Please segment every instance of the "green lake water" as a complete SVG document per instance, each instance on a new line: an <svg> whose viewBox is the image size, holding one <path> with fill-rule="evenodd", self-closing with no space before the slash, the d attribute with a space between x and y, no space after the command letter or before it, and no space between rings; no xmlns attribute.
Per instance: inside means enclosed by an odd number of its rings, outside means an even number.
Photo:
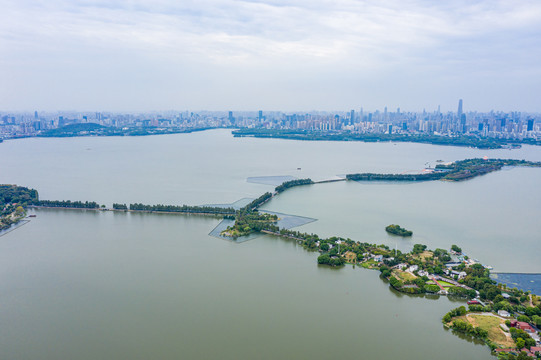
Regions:
<svg viewBox="0 0 541 360"><path fill-rule="evenodd" d="M349 266L339 270L316 266L317 253L308 253L293 242L266 235L239 245L207 235L220 221L210 217L38 209L31 222L0 238L0 359L303 359L356 358L377 359L491 359L488 348L459 338L443 328L440 319L449 309L463 304L444 298L411 297L392 291L375 272ZM0 182L35 187L44 199L94 200L101 203L128 202L183 204L226 203L272 190L272 186L246 182L247 177L287 175L323 179L350 172L373 171L398 172L417 170L438 159L448 161L470 157L509 157L541 160L541 148L490 151L416 144L310 142L233 138L228 131L209 131L200 133L130 138L25 139L0 143ZM541 169L513 168L462 183L372 184L342 182L292 189L267 203L265 209L319 219L298 229L326 236L334 234L406 249L416 242L444 248L456 242L472 256L502 271L540 271L534 254L539 252L539 226ZM398 223L415 232L412 240L396 240L382 230L388 223Z"/></svg>

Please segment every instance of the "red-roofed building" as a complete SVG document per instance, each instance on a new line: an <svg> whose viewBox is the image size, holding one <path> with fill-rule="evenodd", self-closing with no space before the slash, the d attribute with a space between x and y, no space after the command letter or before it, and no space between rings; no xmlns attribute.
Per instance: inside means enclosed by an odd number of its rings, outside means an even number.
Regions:
<svg viewBox="0 0 541 360"><path fill-rule="evenodd" d="M523 330L526 332L533 334L535 333L535 331L528 323L524 322L517 322L516 326L515 327L519 329Z"/></svg>

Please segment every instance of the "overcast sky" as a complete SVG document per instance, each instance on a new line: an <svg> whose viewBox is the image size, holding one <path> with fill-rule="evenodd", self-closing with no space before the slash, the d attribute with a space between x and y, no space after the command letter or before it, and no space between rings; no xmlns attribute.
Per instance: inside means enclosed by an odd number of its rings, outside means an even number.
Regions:
<svg viewBox="0 0 541 360"><path fill-rule="evenodd" d="M541 0L477 1L388 0L366 1L342 0L271 0L263 1L189 0L118 1L66 0L0 0L0 110L98 110L102 111L191 110L330 110L400 108L404 110L435 110L439 104L443 111L456 109L459 98L464 98L464 110L504 110L541 111Z"/></svg>

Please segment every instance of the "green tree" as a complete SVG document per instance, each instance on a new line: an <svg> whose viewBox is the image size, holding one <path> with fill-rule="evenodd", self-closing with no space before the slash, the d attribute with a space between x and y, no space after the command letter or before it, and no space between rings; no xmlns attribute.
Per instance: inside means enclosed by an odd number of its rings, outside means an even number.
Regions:
<svg viewBox="0 0 541 360"><path fill-rule="evenodd" d="M330 256L326 254L322 254L324 255L320 255L317 260L318 262L318 264L326 264L326 265L330 264L330 260L331 260Z"/></svg>

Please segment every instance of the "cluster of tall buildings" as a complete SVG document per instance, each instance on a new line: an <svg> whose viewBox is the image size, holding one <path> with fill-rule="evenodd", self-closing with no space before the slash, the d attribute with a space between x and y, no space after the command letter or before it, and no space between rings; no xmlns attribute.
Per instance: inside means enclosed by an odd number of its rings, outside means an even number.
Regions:
<svg viewBox="0 0 541 360"><path fill-rule="evenodd" d="M255 128L301 130L324 132L340 132L386 134L425 134L445 136L470 135L513 139L530 138L541 139L541 114L516 112L488 112L464 111L462 98L456 112L442 113L439 108L431 112L404 112L399 109L389 112L386 106L382 111L367 111L363 109L338 112L327 112L319 111L298 113L254 111L222 111L180 112L172 111L160 113L133 114L92 112L24 113L0 113L0 138L8 138L38 135L42 132L76 123L96 123L101 125L120 129L141 128L170 128L181 129L216 128Z"/></svg>

